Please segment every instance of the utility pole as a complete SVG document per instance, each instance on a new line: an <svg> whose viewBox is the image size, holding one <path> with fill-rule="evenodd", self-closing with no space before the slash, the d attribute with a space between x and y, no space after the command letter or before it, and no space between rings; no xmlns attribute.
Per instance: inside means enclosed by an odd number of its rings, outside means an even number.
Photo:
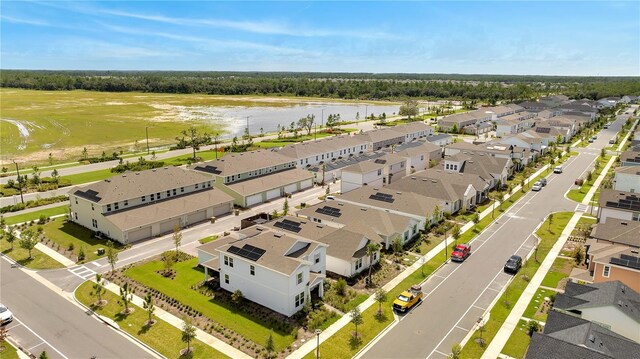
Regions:
<svg viewBox="0 0 640 359"><path fill-rule="evenodd" d="M367 120L368 110L368 105L365 105L365 121Z"/></svg>
<svg viewBox="0 0 640 359"><path fill-rule="evenodd" d="M318 140L317 139L317 124L314 124L314 141Z"/></svg>
<svg viewBox="0 0 640 359"><path fill-rule="evenodd" d="M151 153L150 152L149 145L149 143L148 126L145 127L146 133L146 140L147 154Z"/></svg>
<svg viewBox="0 0 640 359"><path fill-rule="evenodd" d="M20 193L21 202L24 204L24 203L21 178L19 172L19 167L16 161L14 160L12 160L16 168L17 176L18 181L17 181Z"/></svg>
<svg viewBox="0 0 640 359"><path fill-rule="evenodd" d="M247 135L249 135L250 137L249 126L249 117L251 116L247 116L246 119L246 123Z"/></svg>
<svg viewBox="0 0 640 359"><path fill-rule="evenodd" d="M324 117L323 115L324 109L321 109L321 128L323 127Z"/></svg>

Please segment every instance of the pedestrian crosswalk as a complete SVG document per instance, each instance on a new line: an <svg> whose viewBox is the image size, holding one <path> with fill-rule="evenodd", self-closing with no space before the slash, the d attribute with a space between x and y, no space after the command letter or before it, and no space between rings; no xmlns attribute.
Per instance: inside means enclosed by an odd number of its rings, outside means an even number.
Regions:
<svg viewBox="0 0 640 359"><path fill-rule="evenodd" d="M81 266L76 267L72 268L69 268L68 271L84 280L90 279L94 277L96 273L95 271L83 265Z"/></svg>
<svg viewBox="0 0 640 359"><path fill-rule="evenodd" d="M588 205L580 203L576 207L575 212L579 212L584 213L588 210Z"/></svg>

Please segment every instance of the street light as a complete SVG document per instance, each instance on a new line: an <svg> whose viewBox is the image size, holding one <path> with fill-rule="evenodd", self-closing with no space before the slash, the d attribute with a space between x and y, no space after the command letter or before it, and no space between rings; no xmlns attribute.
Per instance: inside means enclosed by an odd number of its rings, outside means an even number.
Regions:
<svg viewBox="0 0 640 359"><path fill-rule="evenodd" d="M323 127L324 117L323 115L324 109L325 108L321 109L321 128Z"/></svg>
<svg viewBox="0 0 640 359"><path fill-rule="evenodd" d="M148 130L148 126L145 127L146 135L146 141L147 153L148 155L150 151L149 146L149 139Z"/></svg>
<svg viewBox="0 0 640 359"><path fill-rule="evenodd" d="M315 332L317 339L316 359L320 358L319 357L319 337L322 331L320 329L316 329Z"/></svg>
<svg viewBox="0 0 640 359"><path fill-rule="evenodd" d="M21 179L19 172L19 168L17 162L13 159L12 161L14 164L16 168L17 176L17 183L19 188L21 201L24 204Z"/></svg>
<svg viewBox="0 0 640 359"><path fill-rule="evenodd" d="M246 128L247 134L250 138L249 125L249 117L251 116L247 116L246 119Z"/></svg>

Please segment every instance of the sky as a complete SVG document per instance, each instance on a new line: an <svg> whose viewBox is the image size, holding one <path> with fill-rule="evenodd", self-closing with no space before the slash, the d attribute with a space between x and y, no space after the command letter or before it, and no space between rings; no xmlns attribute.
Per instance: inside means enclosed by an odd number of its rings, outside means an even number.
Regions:
<svg viewBox="0 0 640 359"><path fill-rule="evenodd" d="M285 71L334 72L503 74L537 75L640 76L640 2L553 1L443 2L321 1L317 2L179 1L0 1L0 69L98 70Z"/></svg>

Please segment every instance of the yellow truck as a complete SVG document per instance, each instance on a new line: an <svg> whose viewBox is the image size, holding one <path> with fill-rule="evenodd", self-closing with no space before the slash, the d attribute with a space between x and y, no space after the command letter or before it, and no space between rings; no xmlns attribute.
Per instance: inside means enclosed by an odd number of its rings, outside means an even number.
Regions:
<svg viewBox="0 0 640 359"><path fill-rule="evenodd" d="M417 285L413 285L412 287L405 291L400 294L394 301L392 306L394 310L404 313L408 311L422 300L423 294L421 286Z"/></svg>

